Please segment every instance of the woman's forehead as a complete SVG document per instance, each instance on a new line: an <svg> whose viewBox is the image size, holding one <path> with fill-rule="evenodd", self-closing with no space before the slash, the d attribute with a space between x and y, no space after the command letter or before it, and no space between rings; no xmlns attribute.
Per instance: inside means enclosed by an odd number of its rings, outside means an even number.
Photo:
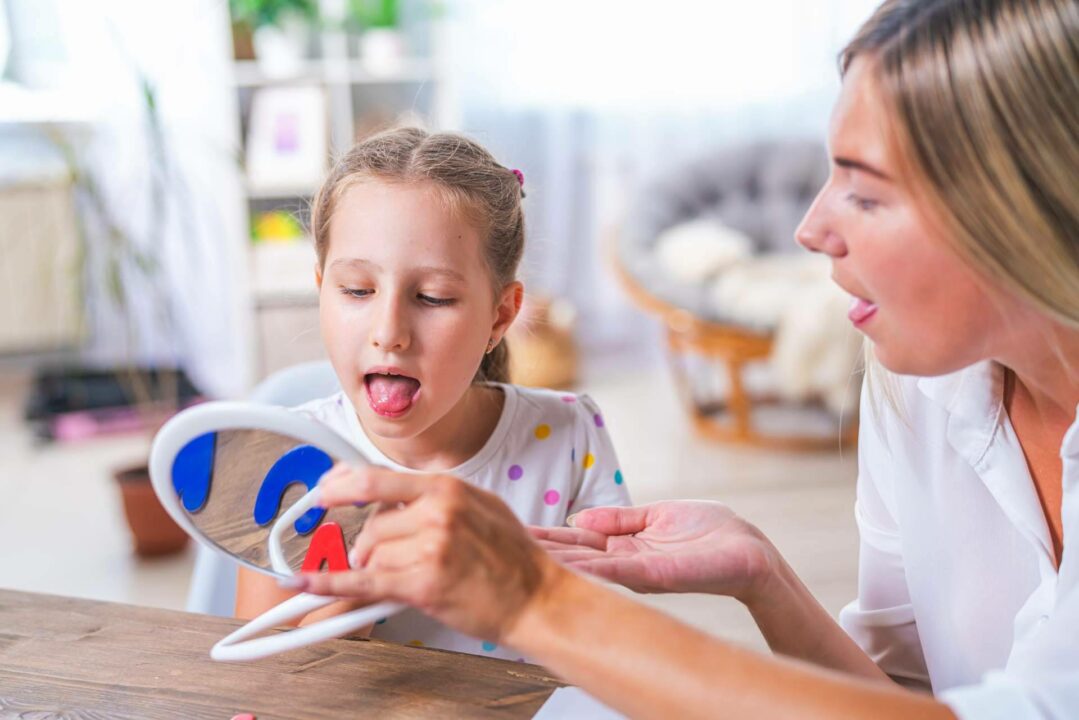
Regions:
<svg viewBox="0 0 1079 720"><path fill-rule="evenodd" d="M895 162L893 156L892 129L878 81L874 71L875 65L868 60L855 58L845 75L840 93L833 110L829 127L829 148L833 158L847 158L880 171L885 175L894 177Z"/></svg>

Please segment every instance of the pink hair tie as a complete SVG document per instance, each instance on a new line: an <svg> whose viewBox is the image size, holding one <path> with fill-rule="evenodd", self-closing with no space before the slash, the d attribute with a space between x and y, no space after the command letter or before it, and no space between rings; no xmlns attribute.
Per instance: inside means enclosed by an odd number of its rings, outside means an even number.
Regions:
<svg viewBox="0 0 1079 720"><path fill-rule="evenodd" d="M515 175L521 187L523 187L524 183L524 175L522 171L518 169L513 169L511 172Z"/></svg>

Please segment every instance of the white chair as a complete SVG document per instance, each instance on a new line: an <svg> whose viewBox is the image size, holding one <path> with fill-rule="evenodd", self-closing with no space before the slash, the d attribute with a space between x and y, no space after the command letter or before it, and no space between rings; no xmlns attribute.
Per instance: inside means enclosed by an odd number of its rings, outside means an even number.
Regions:
<svg viewBox="0 0 1079 720"><path fill-rule="evenodd" d="M315 361L289 367L272 374L257 386L248 398L250 402L289 407L334 394L341 389L329 361ZM229 617L234 617L237 564L224 555L199 545L186 604L187 611Z"/></svg>

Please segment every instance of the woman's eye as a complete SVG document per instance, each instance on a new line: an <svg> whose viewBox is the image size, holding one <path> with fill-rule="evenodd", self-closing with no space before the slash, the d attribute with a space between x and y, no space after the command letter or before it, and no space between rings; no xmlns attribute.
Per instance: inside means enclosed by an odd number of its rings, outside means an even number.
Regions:
<svg viewBox="0 0 1079 720"><path fill-rule="evenodd" d="M361 298L369 295L374 292L370 289L342 287L341 292L346 295L358 298Z"/></svg>
<svg viewBox="0 0 1079 720"><path fill-rule="evenodd" d="M453 304L455 300L451 298L439 298L421 293L417 295L417 296L420 301L432 306L445 306Z"/></svg>
<svg viewBox="0 0 1079 720"><path fill-rule="evenodd" d="M865 211L871 211L878 206L878 201L860 196L854 193L848 194L846 199L853 204L860 210Z"/></svg>

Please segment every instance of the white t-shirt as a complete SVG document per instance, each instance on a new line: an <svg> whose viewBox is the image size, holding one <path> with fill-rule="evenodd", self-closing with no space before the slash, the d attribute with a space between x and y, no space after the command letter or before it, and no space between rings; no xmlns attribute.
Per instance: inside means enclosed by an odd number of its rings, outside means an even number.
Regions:
<svg viewBox="0 0 1079 720"><path fill-rule="evenodd" d="M986 361L953 374L935 378L897 377L901 416L879 399L879 426L863 393L856 514L861 539L858 599L842 610L839 622L884 671L902 682L929 688L964 720L991 718L1033 718L1060 720L1079 717L1079 523L1079 420L1073 423L1063 439L1063 534L1067 545L1058 571L1047 524L1022 450L1003 404L1003 368Z"/></svg>
<svg viewBox="0 0 1079 720"><path fill-rule="evenodd" d="M619 464L599 409L588 396L495 383L505 394L502 414L489 439L475 455L457 467L444 471L500 496L524 524L561 527L570 513L589 507L631 504ZM516 652L457 633L417 611L410 609L376 624L371 637L393 641L509 659L520 659ZM292 408L325 424L355 446L370 462L400 470L408 470L385 456L368 438L348 397L343 392Z"/></svg>

